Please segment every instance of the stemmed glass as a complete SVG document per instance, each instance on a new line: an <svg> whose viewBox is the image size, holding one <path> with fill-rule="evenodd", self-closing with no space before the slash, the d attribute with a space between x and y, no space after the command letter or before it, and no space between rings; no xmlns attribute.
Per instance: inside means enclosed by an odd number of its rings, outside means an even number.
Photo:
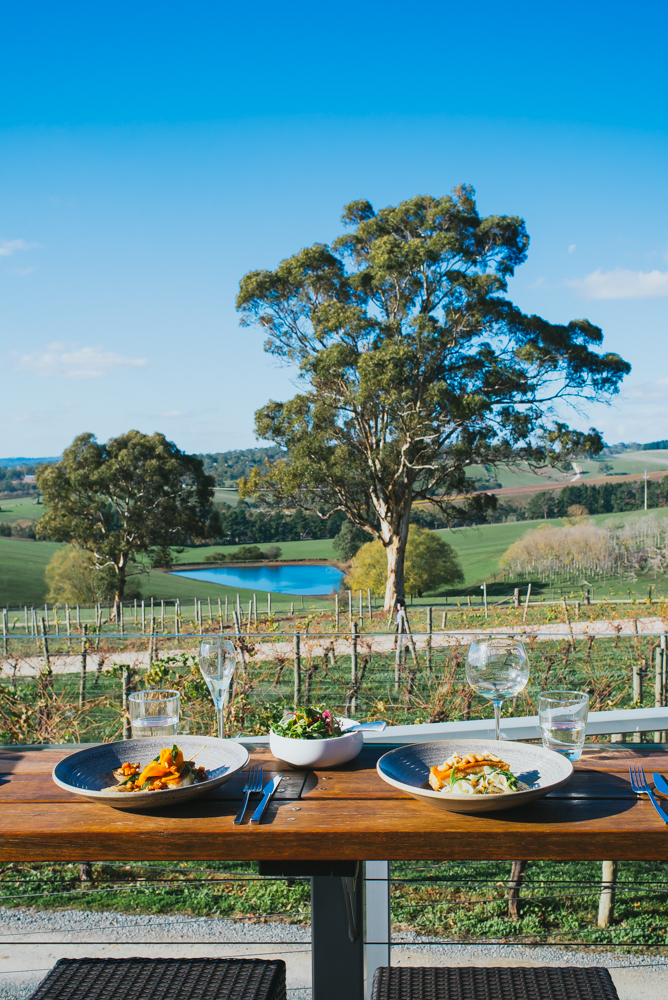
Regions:
<svg viewBox="0 0 668 1000"><path fill-rule="evenodd" d="M476 692L492 701L494 706L495 724L495 739L500 741L500 714L502 702L506 699L514 697L526 687L529 677L529 662L526 650L522 643L513 638L494 637L473 641L470 645L467 657L466 668L467 681Z"/></svg>
<svg viewBox="0 0 668 1000"><path fill-rule="evenodd" d="M236 652L234 644L230 641L220 636L208 636L200 643L199 661L201 673L209 688L216 709L218 725L218 735L220 739L224 738L224 702L236 665Z"/></svg>

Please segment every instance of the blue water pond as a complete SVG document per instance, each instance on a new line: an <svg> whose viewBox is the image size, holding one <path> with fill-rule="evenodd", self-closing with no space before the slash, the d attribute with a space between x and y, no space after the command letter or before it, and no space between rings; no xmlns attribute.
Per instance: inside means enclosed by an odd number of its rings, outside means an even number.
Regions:
<svg viewBox="0 0 668 1000"><path fill-rule="evenodd" d="M344 575L342 571L333 566L325 565L303 565L285 564L280 566L214 567L208 569L179 571L175 575L206 582L244 589L266 591L276 593L309 596L328 594L337 591Z"/></svg>

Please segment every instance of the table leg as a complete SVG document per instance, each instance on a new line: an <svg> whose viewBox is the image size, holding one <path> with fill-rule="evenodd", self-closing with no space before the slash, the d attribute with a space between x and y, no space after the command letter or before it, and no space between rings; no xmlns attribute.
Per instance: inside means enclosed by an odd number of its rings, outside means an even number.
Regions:
<svg viewBox="0 0 668 1000"><path fill-rule="evenodd" d="M360 870L355 878L345 878L333 876L314 876L311 880L311 912L313 1000L364 1000L363 878Z"/></svg>
<svg viewBox="0 0 668 1000"><path fill-rule="evenodd" d="M366 930L365 939L366 977L367 983L366 996L370 997L375 970L380 966L386 967L390 965L390 861L367 861L365 867L365 918Z"/></svg>

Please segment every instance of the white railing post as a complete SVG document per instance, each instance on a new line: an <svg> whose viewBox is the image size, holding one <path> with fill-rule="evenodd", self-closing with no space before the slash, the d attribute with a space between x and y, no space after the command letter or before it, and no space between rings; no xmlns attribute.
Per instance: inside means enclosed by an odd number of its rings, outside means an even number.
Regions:
<svg viewBox="0 0 668 1000"><path fill-rule="evenodd" d="M366 997L370 998L374 972L380 966L389 966L391 962L390 883L390 861L367 861L365 875L365 957L366 979Z"/></svg>

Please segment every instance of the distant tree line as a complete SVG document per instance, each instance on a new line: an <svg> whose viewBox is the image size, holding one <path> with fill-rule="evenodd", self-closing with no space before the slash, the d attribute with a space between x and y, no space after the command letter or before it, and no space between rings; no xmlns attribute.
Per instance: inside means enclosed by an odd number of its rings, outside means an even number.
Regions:
<svg viewBox="0 0 668 1000"><path fill-rule="evenodd" d="M284 457L285 452L277 446L270 447L241 449L219 453L208 453L197 456L202 462L206 473L214 477L217 486L234 485L239 478L250 473L253 468L260 466L267 460L271 463L280 457Z"/></svg>
<svg viewBox="0 0 668 1000"><path fill-rule="evenodd" d="M336 538L335 549L343 561L348 561L371 536L351 524L341 511L325 521L316 514L299 511L289 512L261 509L242 501L235 508L223 503L220 512L221 535L218 541L222 544L263 544L312 539ZM578 484L555 490L548 489L535 494L526 502L504 502L498 499L495 507L481 514L474 523L498 523L510 520L524 521L567 516L569 507L578 505L586 508L590 514L613 513L644 509L644 482L640 480L626 483ZM447 517L439 509L426 505L416 506L412 509L410 522L418 527L434 530L471 524L470 518ZM648 481L648 509L668 505L668 475L660 482Z"/></svg>
<svg viewBox="0 0 668 1000"><path fill-rule="evenodd" d="M333 538L337 535L346 519L342 512L338 512L325 521L314 513L307 513L300 511L289 512L256 508L242 501L235 508L225 503L219 507L220 525L220 533L219 542L223 544L235 544L283 542L307 539L318 539Z"/></svg>
<svg viewBox="0 0 668 1000"><path fill-rule="evenodd" d="M15 493L25 494L26 493L37 492L37 485L33 482L27 484L24 480L26 475L34 475L36 470L35 467L28 465L8 467L0 467L0 496L5 496Z"/></svg>
<svg viewBox="0 0 668 1000"><path fill-rule="evenodd" d="M644 480L635 480L631 482L595 484L580 484L568 486L560 490L547 490L534 494L524 506L524 517L520 517L520 509L518 506L518 519L533 519L563 517L567 515L570 506L579 505L586 508L589 514L598 514L617 513L644 509ZM652 509L668 505L668 475L660 481L648 481L647 486L647 506Z"/></svg>
<svg viewBox="0 0 668 1000"><path fill-rule="evenodd" d="M664 450L668 449L668 439L664 439L662 440L648 443L641 446L641 450Z"/></svg>

